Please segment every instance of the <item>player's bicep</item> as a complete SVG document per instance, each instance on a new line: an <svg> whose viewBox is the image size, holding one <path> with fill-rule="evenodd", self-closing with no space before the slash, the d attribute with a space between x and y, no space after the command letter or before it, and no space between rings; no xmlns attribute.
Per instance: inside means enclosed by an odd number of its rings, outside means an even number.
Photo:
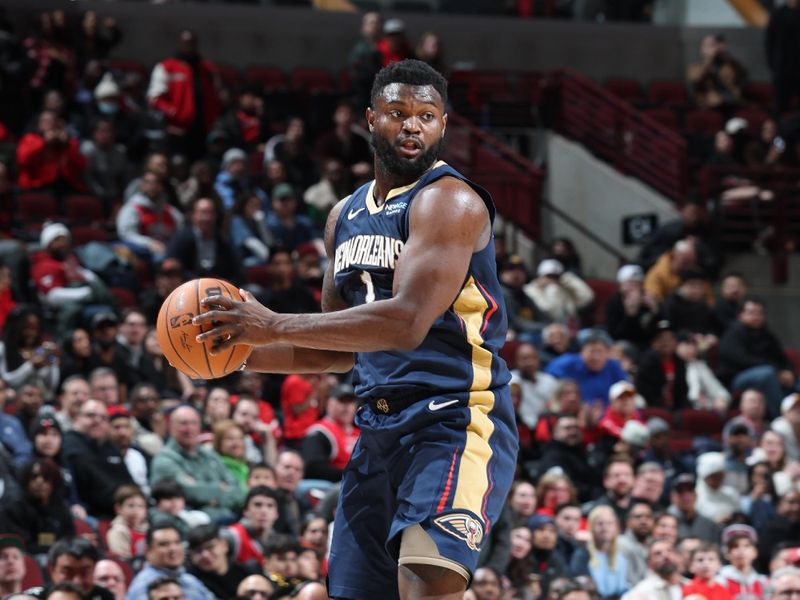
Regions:
<svg viewBox="0 0 800 600"><path fill-rule="evenodd" d="M458 295L465 281L474 250L488 224L488 212L482 200L472 191L459 186L446 185L443 191L436 189L427 191L415 200L410 218L409 238L401 254L395 274L394 295L400 301L412 303L420 318L429 327L437 317L446 311Z"/></svg>
<svg viewBox="0 0 800 600"><path fill-rule="evenodd" d="M326 221L324 236L324 240L328 262L323 278L321 300L322 312L328 312L342 310L348 307L336 290L335 285L334 259L335 251L335 229L338 217L343 207L349 198L349 196L335 205L331 210Z"/></svg>

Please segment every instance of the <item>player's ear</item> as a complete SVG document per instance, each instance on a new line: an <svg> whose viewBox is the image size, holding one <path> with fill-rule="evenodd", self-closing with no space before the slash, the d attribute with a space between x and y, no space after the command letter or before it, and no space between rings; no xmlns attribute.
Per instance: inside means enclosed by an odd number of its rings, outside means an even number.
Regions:
<svg viewBox="0 0 800 600"><path fill-rule="evenodd" d="M369 131L373 133L374 127L375 113L371 107L367 107L366 112L366 117Z"/></svg>
<svg viewBox="0 0 800 600"><path fill-rule="evenodd" d="M448 118L448 114L444 113L442 117L443 124L442 133L441 137L444 138L445 137L446 129Z"/></svg>

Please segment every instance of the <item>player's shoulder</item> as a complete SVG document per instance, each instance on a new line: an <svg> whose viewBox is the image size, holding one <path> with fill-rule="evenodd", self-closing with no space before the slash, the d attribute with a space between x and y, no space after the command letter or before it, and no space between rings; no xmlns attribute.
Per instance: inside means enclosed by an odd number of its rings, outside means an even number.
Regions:
<svg viewBox="0 0 800 600"><path fill-rule="evenodd" d="M488 213L485 201L476 190L463 179L451 174L447 174L433 181L419 190L412 205L412 211L425 213L446 211L451 218L461 215L467 218L471 216L483 218Z"/></svg>

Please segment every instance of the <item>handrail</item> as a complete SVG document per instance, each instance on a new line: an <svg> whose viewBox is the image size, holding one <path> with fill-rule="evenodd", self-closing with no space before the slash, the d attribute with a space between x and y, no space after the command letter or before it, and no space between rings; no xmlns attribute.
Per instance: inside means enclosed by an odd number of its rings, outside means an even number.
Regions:
<svg viewBox="0 0 800 600"><path fill-rule="evenodd" d="M556 131L580 143L623 173L633 176L680 204L684 202L687 191L687 145L682 136L643 113L587 78L569 69L561 69L552 74L558 96Z"/></svg>
<svg viewBox="0 0 800 600"><path fill-rule="evenodd" d="M536 242L541 242L540 229L540 209L544 208L574 228L600 248L622 262L627 260L625 256L605 240L584 225L543 197L542 190L544 171L533 163L496 138L483 131L461 115L451 112L449 116L447 160L486 187L492 194L500 214L522 230Z"/></svg>

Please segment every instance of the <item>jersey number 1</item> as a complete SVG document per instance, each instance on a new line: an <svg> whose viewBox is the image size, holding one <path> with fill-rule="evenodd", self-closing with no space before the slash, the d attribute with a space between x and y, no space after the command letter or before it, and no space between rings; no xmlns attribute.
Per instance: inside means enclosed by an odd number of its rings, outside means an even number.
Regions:
<svg viewBox="0 0 800 600"><path fill-rule="evenodd" d="M374 285L371 276L371 274L365 271L361 271L360 279L364 283L366 288L365 303L370 303L375 301L375 296Z"/></svg>

